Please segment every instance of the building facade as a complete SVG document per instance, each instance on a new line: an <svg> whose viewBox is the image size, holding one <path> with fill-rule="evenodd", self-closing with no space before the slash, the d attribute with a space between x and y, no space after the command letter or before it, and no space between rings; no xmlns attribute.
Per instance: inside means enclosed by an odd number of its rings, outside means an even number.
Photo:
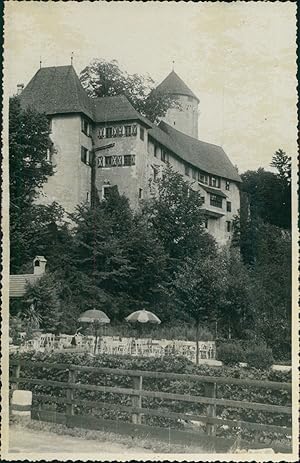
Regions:
<svg viewBox="0 0 300 463"><path fill-rule="evenodd" d="M241 180L236 170L221 147L198 140L198 108L199 100L174 71L157 87L157 91L173 95L179 103L178 107L169 109L164 119L156 126L134 109L124 95L90 99L82 87L73 66L60 66L40 69L21 93L21 103L23 107L31 106L47 115L50 120L52 147L48 154L49 160L55 167L55 173L44 186L39 200L45 204L56 201L71 213L80 202L91 203L92 182L100 200L105 199L109 193L111 187L117 186L120 193L128 197L133 208L138 208L141 201L149 196L149 180L155 181L161 177L163 169L168 163L189 181L192 189L199 191L202 197L206 218L206 227L220 244L226 244L230 239L232 231L232 221L240 206L239 187Z"/></svg>

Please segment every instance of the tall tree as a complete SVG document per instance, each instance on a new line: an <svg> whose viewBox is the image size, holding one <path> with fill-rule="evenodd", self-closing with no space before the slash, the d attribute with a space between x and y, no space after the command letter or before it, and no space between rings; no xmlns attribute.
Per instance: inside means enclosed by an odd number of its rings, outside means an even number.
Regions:
<svg viewBox="0 0 300 463"><path fill-rule="evenodd" d="M153 186L151 199L145 203L143 213L147 216L150 223L169 257L171 268L175 269L183 259L197 255L201 258L209 255L213 255L216 251L216 246L215 241L212 236L208 234L204 226L205 220L202 207L203 203L200 195L197 191L193 191L189 183L185 181L182 175L174 170L171 166L167 166L163 172L162 178L157 181Z"/></svg>
<svg viewBox="0 0 300 463"><path fill-rule="evenodd" d="M57 281L50 275L46 275L41 278L33 285L28 285L26 292L25 297L34 307L34 311L39 321L40 327L47 332L57 333L59 331L61 318L60 303L57 290L58 288Z"/></svg>
<svg viewBox="0 0 300 463"><path fill-rule="evenodd" d="M200 326L216 319L216 314L220 305L224 302L226 285L226 262L221 254L214 257L208 257L196 260L188 258L182 267L178 270L170 290L170 295L176 302L191 318L194 322L196 327L196 363L199 364L199 330Z"/></svg>
<svg viewBox="0 0 300 463"><path fill-rule="evenodd" d="M278 150L273 156L271 166L277 168L277 173L270 172L260 168L256 171L248 171L241 175L243 182L242 189L246 194L250 211L250 220L259 218L273 225L287 229L291 229L291 158L285 154L282 150Z"/></svg>
<svg viewBox="0 0 300 463"><path fill-rule="evenodd" d="M98 207L94 209L90 209L80 206L72 217L76 225L73 242L71 261L68 265L76 269L76 272L81 272L86 286L82 291L86 296L86 305L105 307L113 318L122 318L126 307L140 306L153 300L159 290L158 286L162 279L165 271L165 256L163 248L142 215L134 215L129 206L128 199L119 195L116 188L106 200L101 201ZM68 273L68 281L73 281L72 271ZM72 282L72 292L77 291Z"/></svg>
<svg viewBox="0 0 300 463"><path fill-rule="evenodd" d="M50 248L50 242L51 228L61 221L63 212L61 208L55 203L48 206L36 205L35 201L39 195L40 189L49 176L53 175L55 169L47 160L47 151L50 147L49 130L49 124L46 116L31 109L23 110L18 97L12 97L9 103L9 169L10 191L10 239L11 247L10 251L11 267L11 272L16 273L22 271L26 265L30 265L33 258L44 250L46 256Z"/></svg>
<svg viewBox="0 0 300 463"><path fill-rule="evenodd" d="M155 93L155 84L152 78L148 75L130 74L120 68L117 60L108 61L101 59L94 59L88 66L84 68L80 74L80 79L83 86L87 92L91 97L100 97L120 95L125 95L136 110L153 122L156 122L165 115L169 107L178 106L178 101L169 95L163 95Z"/></svg>

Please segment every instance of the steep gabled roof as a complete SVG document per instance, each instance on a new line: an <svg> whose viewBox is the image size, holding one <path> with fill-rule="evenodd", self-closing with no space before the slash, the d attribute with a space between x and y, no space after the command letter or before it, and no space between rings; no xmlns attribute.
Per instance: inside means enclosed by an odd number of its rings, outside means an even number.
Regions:
<svg viewBox="0 0 300 463"><path fill-rule="evenodd" d="M83 113L92 119L93 115L90 99L82 86L73 66L69 65L68 66L48 67L39 69L21 94L21 103L22 107L33 107L38 111L49 115L53 114L74 113Z"/></svg>
<svg viewBox="0 0 300 463"><path fill-rule="evenodd" d="M149 131L149 135L160 143L165 146L183 160L205 172L238 182L241 182L241 179L231 162L222 148L216 145L201 141L187 135L175 129L165 122L161 121L159 126L155 126Z"/></svg>
<svg viewBox="0 0 300 463"><path fill-rule="evenodd" d="M118 96L102 97L90 99L93 106L94 121L101 123L117 121L125 121L140 120L145 126L150 127L152 125L147 119L137 112L128 100L123 94Z"/></svg>
<svg viewBox="0 0 300 463"><path fill-rule="evenodd" d="M156 87L156 91L158 92L170 94L175 95L183 95L190 96L194 98L199 102L198 98L192 91L176 73L173 69L170 74Z"/></svg>

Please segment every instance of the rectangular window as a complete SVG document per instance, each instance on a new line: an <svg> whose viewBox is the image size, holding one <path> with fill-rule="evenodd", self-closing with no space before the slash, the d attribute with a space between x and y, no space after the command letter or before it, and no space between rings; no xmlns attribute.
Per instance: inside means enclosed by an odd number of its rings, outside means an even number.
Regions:
<svg viewBox="0 0 300 463"><path fill-rule="evenodd" d="M231 212L231 202L229 201L228 200L226 204L227 206L227 212Z"/></svg>
<svg viewBox="0 0 300 463"><path fill-rule="evenodd" d="M192 169L192 178L195 179L196 179L196 170L194 169Z"/></svg>
<svg viewBox="0 0 300 463"><path fill-rule="evenodd" d="M222 208L222 197L217 195L211 194L210 195L210 205L214 206L215 207Z"/></svg>
<svg viewBox="0 0 300 463"><path fill-rule="evenodd" d="M154 145L154 157L157 157L157 153L158 149L157 145Z"/></svg>
<svg viewBox="0 0 300 463"><path fill-rule="evenodd" d="M90 194L88 191L86 194L86 201L89 202L90 200Z"/></svg>
<svg viewBox="0 0 300 463"><path fill-rule="evenodd" d="M131 166L135 165L135 155L124 155L124 166Z"/></svg>
<svg viewBox="0 0 300 463"><path fill-rule="evenodd" d="M130 137L132 134L132 126L130 125L126 125L125 128L125 135L126 137Z"/></svg>
<svg viewBox="0 0 300 463"><path fill-rule="evenodd" d="M52 118L50 118L52 117L48 118L49 128L49 133L52 133Z"/></svg>
<svg viewBox="0 0 300 463"><path fill-rule="evenodd" d="M208 176L203 173L204 172L199 171L198 174L198 181L201 183L207 184L208 182Z"/></svg>
<svg viewBox="0 0 300 463"><path fill-rule="evenodd" d="M186 163L185 165L185 174L186 176L190 176L190 168Z"/></svg>
<svg viewBox="0 0 300 463"><path fill-rule="evenodd" d="M161 159L165 164L167 161L167 154L165 150L161 149Z"/></svg>
<svg viewBox="0 0 300 463"><path fill-rule="evenodd" d="M111 167L112 165L112 156L105 156L105 167Z"/></svg>
<svg viewBox="0 0 300 463"><path fill-rule="evenodd" d="M87 165L89 165L89 152L87 148L86 150L86 148L82 146L81 149L81 161Z"/></svg>
<svg viewBox="0 0 300 463"><path fill-rule="evenodd" d="M226 180L225 186L226 190L228 190L229 192L230 188L230 181Z"/></svg>
<svg viewBox="0 0 300 463"><path fill-rule="evenodd" d="M205 218L205 223L204 221L205 227L207 230L208 228L208 218Z"/></svg>
<svg viewBox="0 0 300 463"><path fill-rule="evenodd" d="M210 179L210 186L218 188L220 187L220 178L218 177L211 176Z"/></svg>
<svg viewBox="0 0 300 463"><path fill-rule="evenodd" d="M139 199L143 199L143 189L141 188L139 188Z"/></svg>
<svg viewBox="0 0 300 463"><path fill-rule="evenodd" d="M205 202L205 197L204 196L200 196L202 206Z"/></svg>
<svg viewBox="0 0 300 463"><path fill-rule="evenodd" d="M143 142L144 140L144 128L140 127L140 138Z"/></svg>
<svg viewBox="0 0 300 463"><path fill-rule="evenodd" d="M90 135L90 129L88 121L84 118L82 118L81 121L81 129L84 134L88 136Z"/></svg>
<svg viewBox="0 0 300 463"><path fill-rule="evenodd" d="M226 230L227 232L231 232L231 221L226 221Z"/></svg>
<svg viewBox="0 0 300 463"><path fill-rule="evenodd" d="M106 138L112 138L113 134L113 132L112 127L107 127L106 130Z"/></svg>

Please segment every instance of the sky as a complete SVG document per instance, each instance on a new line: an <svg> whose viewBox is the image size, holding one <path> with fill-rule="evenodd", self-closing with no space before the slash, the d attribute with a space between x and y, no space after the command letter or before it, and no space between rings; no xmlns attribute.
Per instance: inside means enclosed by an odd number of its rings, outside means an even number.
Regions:
<svg viewBox="0 0 300 463"><path fill-rule="evenodd" d="M4 81L9 95L15 94L18 82L27 84L39 67L41 58L43 67L70 64L71 53L74 53L73 65L78 73L95 58L116 59L121 67L131 73L148 74L159 84L171 70L173 61L177 73L200 99L199 136L201 140L222 146L240 173L262 167L269 170L273 153L280 147L293 157L297 155L296 30L296 4L292 2L198 2L151 2L5 2L4 65Z"/></svg>

